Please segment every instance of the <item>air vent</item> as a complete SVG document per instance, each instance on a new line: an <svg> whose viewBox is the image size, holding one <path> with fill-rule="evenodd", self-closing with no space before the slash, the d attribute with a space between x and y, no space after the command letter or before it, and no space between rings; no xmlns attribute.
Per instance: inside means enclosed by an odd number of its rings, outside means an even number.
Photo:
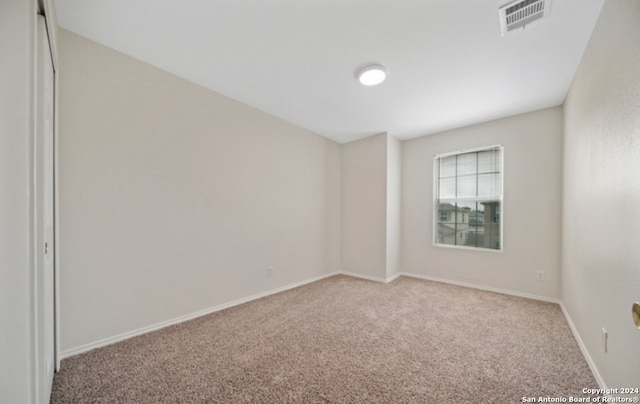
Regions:
<svg viewBox="0 0 640 404"><path fill-rule="evenodd" d="M551 7L551 0L515 0L500 7L499 12L502 34L503 36L515 29L523 27L536 20L540 19L549 15Z"/></svg>

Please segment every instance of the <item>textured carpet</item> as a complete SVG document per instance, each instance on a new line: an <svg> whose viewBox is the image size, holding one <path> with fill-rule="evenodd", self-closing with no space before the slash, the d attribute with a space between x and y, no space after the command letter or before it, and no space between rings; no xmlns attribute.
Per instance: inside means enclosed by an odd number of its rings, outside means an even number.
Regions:
<svg viewBox="0 0 640 404"><path fill-rule="evenodd" d="M63 360L53 386L52 403L201 403L205 402L316 403L511 403L522 402L523 397L583 397L582 388L596 388L597 384L589 369L558 305L549 303L406 277L385 284L344 276L335 276L326 279Z"/></svg>

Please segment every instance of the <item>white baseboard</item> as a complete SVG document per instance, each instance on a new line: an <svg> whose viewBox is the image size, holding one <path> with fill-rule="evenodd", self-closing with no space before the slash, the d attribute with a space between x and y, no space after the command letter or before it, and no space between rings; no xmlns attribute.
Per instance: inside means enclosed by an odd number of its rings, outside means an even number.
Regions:
<svg viewBox="0 0 640 404"><path fill-rule="evenodd" d="M144 334L200 317L215 312L255 300L264 297L314 282L329 277L340 274L340 271L327 274L290 284L274 289L219 305L175 318L131 331L97 341L61 352L60 358L63 359L83 353L91 350L109 345L140 335Z"/></svg>
<svg viewBox="0 0 640 404"><path fill-rule="evenodd" d="M607 389L606 385L587 349L578 332L570 316L563 303L561 301L560 306L563 314L582 352L584 357L596 380L598 384L600 389Z"/></svg>
<svg viewBox="0 0 640 404"><path fill-rule="evenodd" d="M469 283L446 279L411 273L401 273L402 276L410 277L432 281L466 287L498 293L531 299L554 303L561 304L561 300L559 299L525 293L503 289L490 287Z"/></svg>
<svg viewBox="0 0 640 404"><path fill-rule="evenodd" d="M385 283L389 283L396 279L402 275L402 273L398 273L390 277L384 278L374 277L357 273L351 272L347 272L343 271L339 273L343 275L344 275L363 279L378 282Z"/></svg>

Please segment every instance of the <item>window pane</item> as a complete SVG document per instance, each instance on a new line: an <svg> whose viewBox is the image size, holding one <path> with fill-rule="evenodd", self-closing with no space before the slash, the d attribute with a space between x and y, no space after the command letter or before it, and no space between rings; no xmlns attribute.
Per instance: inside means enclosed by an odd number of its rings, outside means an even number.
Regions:
<svg viewBox="0 0 640 404"><path fill-rule="evenodd" d="M478 202L470 204L472 205L471 211L469 215L469 234L468 234L466 246L478 247L478 243L481 242L480 238L482 234L484 226L483 217L483 213L478 212Z"/></svg>
<svg viewBox="0 0 640 404"><path fill-rule="evenodd" d="M500 249L500 201L492 201L490 202L486 202L478 203L477 232L477 247L495 249Z"/></svg>
<svg viewBox="0 0 640 404"><path fill-rule="evenodd" d="M470 216L472 212L472 207L475 208L475 203L456 203L456 245L461 245L465 246L468 245L469 237L469 230Z"/></svg>
<svg viewBox="0 0 640 404"><path fill-rule="evenodd" d="M439 179L439 198L455 198L456 194L456 178L448 178L444 179Z"/></svg>
<svg viewBox="0 0 640 404"><path fill-rule="evenodd" d="M439 159L439 178L454 177L456 174L456 156L443 157Z"/></svg>
<svg viewBox="0 0 640 404"><path fill-rule="evenodd" d="M477 153L468 153L462 154L457 156L457 171L456 175L461 176L465 175L474 174L477 172Z"/></svg>
<svg viewBox="0 0 640 404"><path fill-rule="evenodd" d="M497 197L501 195L501 176L498 172L494 174L478 174L478 197Z"/></svg>
<svg viewBox="0 0 640 404"><path fill-rule="evenodd" d="M493 150L482 151L478 153L478 173L489 173L500 172L501 168L500 150L497 149Z"/></svg>
<svg viewBox="0 0 640 404"><path fill-rule="evenodd" d="M458 177L457 180L457 190L456 197L461 198L476 197L477 193L476 192L476 175L468 175L470 176Z"/></svg>
<svg viewBox="0 0 640 404"><path fill-rule="evenodd" d="M439 204L437 228L436 233L436 242L440 244L456 245L455 230L455 205L443 203Z"/></svg>

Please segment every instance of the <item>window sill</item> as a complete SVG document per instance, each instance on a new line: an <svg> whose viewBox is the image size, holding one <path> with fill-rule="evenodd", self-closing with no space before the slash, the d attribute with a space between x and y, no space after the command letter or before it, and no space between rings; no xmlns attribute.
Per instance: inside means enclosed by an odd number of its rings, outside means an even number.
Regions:
<svg viewBox="0 0 640 404"><path fill-rule="evenodd" d="M459 246L455 245L442 244L436 243L431 244L435 247L449 249L463 250L472 251L478 251L494 253L501 253L503 252L503 248L498 249L494 249L478 247Z"/></svg>

